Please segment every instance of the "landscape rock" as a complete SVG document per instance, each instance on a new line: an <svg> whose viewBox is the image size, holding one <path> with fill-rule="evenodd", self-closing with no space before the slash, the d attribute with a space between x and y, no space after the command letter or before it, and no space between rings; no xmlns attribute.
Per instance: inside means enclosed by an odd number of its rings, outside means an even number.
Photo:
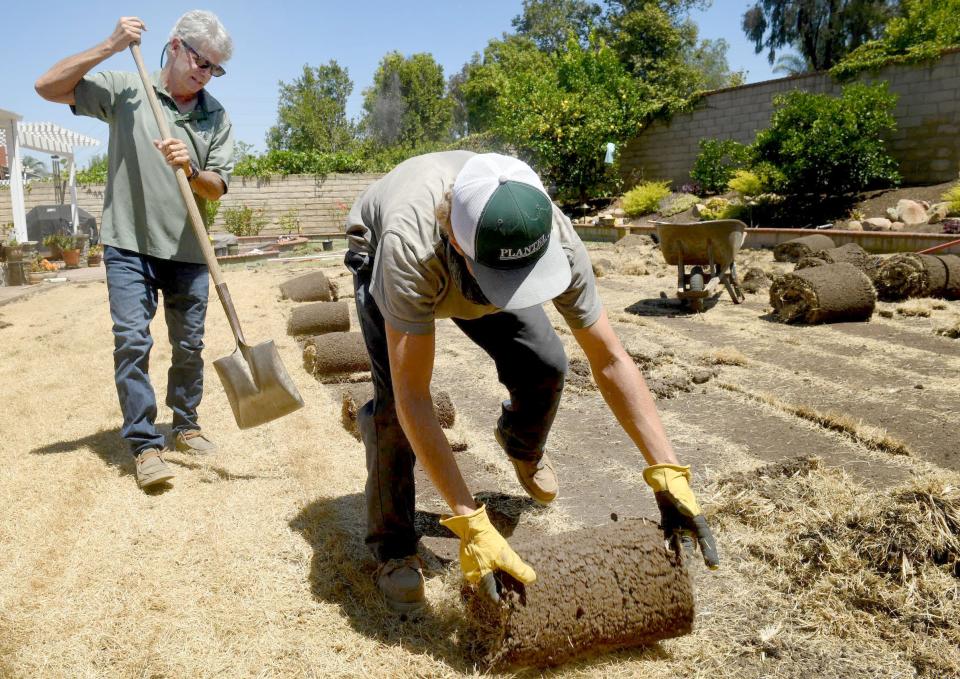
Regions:
<svg viewBox="0 0 960 679"><path fill-rule="evenodd" d="M706 205L702 203L696 203L693 208L693 214L697 219L702 218L703 214L707 209Z"/></svg>
<svg viewBox="0 0 960 679"><path fill-rule="evenodd" d="M897 221L903 222L908 231L911 226L928 223L928 217L926 209L919 203L915 201L904 199L900 199L897 204Z"/></svg>
<svg viewBox="0 0 960 679"><path fill-rule="evenodd" d="M850 220L846 225L846 229L852 231L864 231L862 223L858 220Z"/></svg>
<svg viewBox="0 0 960 679"><path fill-rule="evenodd" d="M932 205L927 212L928 216L928 223L933 224L941 222L949 215L949 203L945 202L941 202Z"/></svg>
<svg viewBox="0 0 960 679"><path fill-rule="evenodd" d="M901 232L905 230L905 225L903 222L895 221L890 226L890 231Z"/></svg>
<svg viewBox="0 0 960 679"><path fill-rule="evenodd" d="M862 221L863 230L868 231L887 231L891 230L891 220L885 218L881 218L869 218Z"/></svg>
<svg viewBox="0 0 960 679"><path fill-rule="evenodd" d="M899 218L899 214L896 208L890 207L885 210L885 213L891 222L897 221Z"/></svg>

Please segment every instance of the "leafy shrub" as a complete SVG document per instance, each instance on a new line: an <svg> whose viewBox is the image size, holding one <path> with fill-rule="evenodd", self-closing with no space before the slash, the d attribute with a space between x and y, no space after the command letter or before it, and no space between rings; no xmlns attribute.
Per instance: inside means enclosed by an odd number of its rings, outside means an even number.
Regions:
<svg viewBox="0 0 960 679"><path fill-rule="evenodd" d="M713 220L726 218L727 211L730 209L731 202L725 198L719 197L712 197L705 202L705 209L700 212L700 220Z"/></svg>
<svg viewBox="0 0 960 679"><path fill-rule="evenodd" d="M105 184L107 180L108 168L108 158L106 154L100 154L94 156L90 159L86 168L76 172L76 182L81 185L100 184Z"/></svg>
<svg viewBox="0 0 960 679"><path fill-rule="evenodd" d="M266 177L272 175L289 175L293 174L324 175L331 173L363 172L367 169L363 159L358 152L323 153L316 151L271 150L260 156L248 155L236 164L233 174L237 176Z"/></svg>
<svg viewBox="0 0 960 679"><path fill-rule="evenodd" d="M224 219L225 229L230 233L239 237L244 236L255 236L259 234L265 226L267 222L262 209L255 210L245 205L244 206L227 208L224 212Z"/></svg>
<svg viewBox="0 0 960 679"><path fill-rule="evenodd" d="M651 213L657 211L661 200L670 194L669 181L642 182L623 196L623 208L627 216L637 216Z"/></svg>
<svg viewBox="0 0 960 679"><path fill-rule="evenodd" d="M209 231L215 220L220 207L220 200L205 200L201 202L201 210L204 226Z"/></svg>
<svg viewBox="0 0 960 679"><path fill-rule="evenodd" d="M960 184L958 184L953 186L943 194L942 193L941 199L949 204L948 209L951 215L960 213Z"/></svg>
<svg viewBox="0 0 960 679"><path fill-rule="evenodd" d="M278 222L282 234L301 234L301 225L299 215L299 210L296 208L290 208L280 216Z"/></svg>
<svg viewBox="0 0 960 679"><path fill-rule="evenodd" d="M778 96L774 101L775 108L770 127L759 132L752 148L756 160L776 168L778 182L771 189L788 194L817 194L838 195L860 191L867 188L897 184L900 179L895 160L886 152L883 136L896 127L891 111L896 102L896 95L889 93L886 82L874 86L855 84L844 87L840 97L797 91Z"/></svg>
<svg viewBox="0 0 960 679"><path fill-rule="evenodd" d="M690 173L690 177L698 183L706 193L719 193L725 190L735 171L745 167L749 164L750 156L749 149L741 143L729 139L725 140L706 138L699 141L700 152Z"/></svg>
<svg viewBox="0 0 960 679"><path fill-rule="evenodd" d="M731 179L728 184L728 188L743 196L756 196L764 192L764 188L763 183L756 173L748 170L737 170Z"/></svg>
<svg viewBox="0 0 960 679"><path fill-rule="evenodd" d="M663 216L672 216L685 211L691 208L699 202L699 198L695 195L688 193L680 193L661 201L662 205L659 213Z"/></svg>

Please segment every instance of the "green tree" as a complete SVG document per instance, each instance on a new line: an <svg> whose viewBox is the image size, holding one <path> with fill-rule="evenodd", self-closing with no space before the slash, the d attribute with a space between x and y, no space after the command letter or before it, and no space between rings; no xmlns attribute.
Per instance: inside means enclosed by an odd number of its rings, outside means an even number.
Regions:
<svg viewBox="0 0 960 679"><path fill-rule="evenodd" d="M686 16L690 9L706 4L689 0L627 0L620 2L608 0L609 8L601 32L627 69L647 91L647 95L660 101L662 110L668 113L684 106L691 95L703 88L704 82L693 55L698 45L698 28Z"/></svg>
<svg viewBox="0 0 960 679"><path fill-rule="evenodd" d="M730 44L723 38L715 40L704 39L685 55L686 62L699 74L700 80L699 86L703 89L710 90L741 85L745 79L745 74L741 72L731 72L726 57Z"/></svg>
<svg viewBox="0 0 960 679"><path fill-rule="evenodd" d="M537 168L547 183L553 184L562 198L576 198L581 201L608 188L613 177L603 162L605 144L609 141L620 141L635 136L654 104L647 101L612 49L602 43L584 48L571 39L566 50L548 56L548 67L503 73L503 95L498 98L495 130L509 145L515 148Z"/></svg>
<svg viewBox="0 0 960 679"><path fill-rule="evenodd" d="M470 62L463 69L452 93L461 100L467 131L473 133L488 131L494 127L507 80L529 72L535 72L553 68L548 55L538 49L530 38L513 35L491 40L482 54L474 54Z"/></svg>
<svg viewBox="0 0 960 679"><path fill-rule="evenodd" d="M346 102L353 89L353 84L346 69L340 66L334 59L327 64L316 67L304 65L302 75L289 84L279 82L278 114L277 124L267 132L267 145L269 150L336 152L346 150L353 144L355 137L353 126L346 116Z"/></svg>
<svg viewBox="0 0 960 679"><path fill-rule="evenodd" d="M447 94L443 70L430 53L419 53L406 57L398 52L391 52L384 56L374 76L374 85L364 92L365 131L377 144L384 146L414 146L424 143L450 139L453 128L453 101Z"/></svg>
<svg viewBox="0 0 960 679"><path fill-rule="evenodd" d="M33 156L25 155L21 159L21 164L23 173L26 179L42 179L50 174L43 161Z"/></svg>
<svg viewBox="0 0 960 679"><path fill-rule="evenodd" d="M960 0L904 0L901 17L894 18L887 24L882 37L867 43L852 52L832 70L833 74L841 78L850 76L863 69L875 69L891 61L919 61L937 57L944 48L960 46Z"/></svg>
<svg viewBox="0 0 960 679"><path fill-rule="evenodd" d="M565 48L568 38L572 34L581 46L586 46L590 35L602 11L600 5L584 0L524 0L522 13L512 20L512 25L518 34L530 39L544 52L554 52Z"/></svg>
<svg viewBox="0 0 960 679"><path fill-rule="evenodd" d="M885 24L895 13L899 5L899 0L757 0L756 4L744 14L742 24L743 31L754 44L757 54L767 49L769 62L773 65L778 50L792 46L805 58L814 71L828 69L837 63L847 54L866 42L877 37Z"/></svg>
<svg viewBox="0 0 960 679"><path fill-rule="evenodd" d="M109 165L107 153L93 155L88 161L86 167L76 173L76 179L77 183L82 185L99 184L105 184L107 180L108 169Z"/></svg>

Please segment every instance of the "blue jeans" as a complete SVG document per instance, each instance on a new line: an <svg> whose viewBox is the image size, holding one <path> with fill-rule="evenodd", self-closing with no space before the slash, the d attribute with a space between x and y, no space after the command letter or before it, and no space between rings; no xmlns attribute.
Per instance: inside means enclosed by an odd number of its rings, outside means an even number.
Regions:
<svg viewBox="0 0 960 679"><path fill-rule="evenodd" d="M208 295L208 271L206 265L164 260L106 245L103 258L105 264L110 310L113 323L115 381L123 418L122 434L135 456L149 448L163 448L166 442L155 426L157 411L156 397L149 376L149 355L154 342L149 328L158 308L158 292L162 292L165 317L172 350L172 362L169 370L166 403L173 411L173 431L178 432L199 428L197 414L203 391L203 337Z"/></svg>
<svg viewBox="0 0 960 679"><path fill-rule="evenodd" d="M415 511L414 454L397 418L390 371L384 319L369 290L372 264L368 255L348 251L344 263L354 273L355 299L360 325L371 364L374 398L358 411L358 424L366 451L367 477L365 492L367 508L367 544L380 562L415 554L418 538L414 524ZM567 366L563 345L542 308L535 307L513 312L504 311L472 320L453 319L455 324L494 360L499 380L507 389L511 401L503 405L497 425L511 457L539 461L560 402Z"/></svg>

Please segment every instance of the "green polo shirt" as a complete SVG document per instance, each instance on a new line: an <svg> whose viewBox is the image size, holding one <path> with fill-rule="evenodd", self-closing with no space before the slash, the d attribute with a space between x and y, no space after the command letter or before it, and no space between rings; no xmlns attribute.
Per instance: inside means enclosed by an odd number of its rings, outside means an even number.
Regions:
<svg viewBox="0 0 960 679"><path fill-rule="evenodd" d="M138 73L107 71L85 76L74 90L75 103L71 108L75 114L97 118L109 124L108 173L101 229L101 241L105 244L159 258L202 264L204 260L177 184L174 171L152 143L161 136ZM180 113L175 102L161 82L160 71L152 74L155 90L173 136L185 141L192 160L202 169L215 172L228 184L233 165L233 144L232 125L222 105L204 89L199 93L196 108L186 113ZM195 195L202 215L205 200Z"/></svg>

